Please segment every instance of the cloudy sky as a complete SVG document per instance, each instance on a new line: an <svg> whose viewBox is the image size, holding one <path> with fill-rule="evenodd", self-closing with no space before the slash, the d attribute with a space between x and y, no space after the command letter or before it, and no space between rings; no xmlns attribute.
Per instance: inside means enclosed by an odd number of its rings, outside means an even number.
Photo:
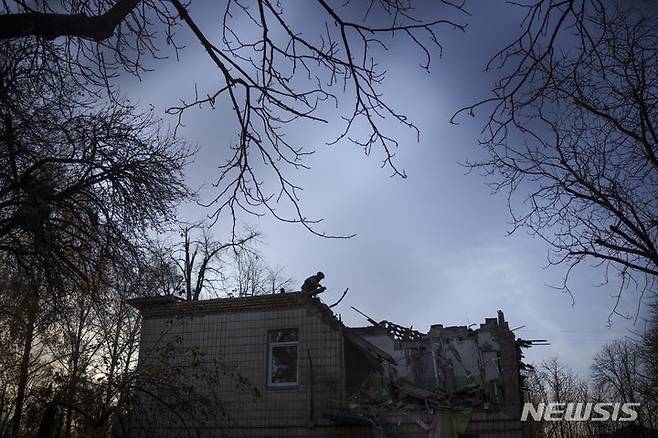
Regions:
<svg viewBox="0 0 658 438"><path fill-rule="evenodd" d="M430 74L418 68L422 54L396 43L380 62L388 75L381 89L387 102L410 117L422 132L417 143L415 133L393 123L385 126L400 142L396 165L406 170L408 179L391 178L376 156L368 157L348 142L326 146L341 126L291 125L286 135L317 151L308 162L312 170L294 173L294 179L303 187L302 206L306 215L323 218L322 232L357 235L349 240L321 239L295 225L281 223L270 217L242 217L245 222L258 228L265 235L262 252L271 264L284 266L300 285L305 277L321 269L326 275L324 301L334 302L348 286L351 291L336 310L350 326L368 323L349 308L353 305L376 320L385 319L426 331L430 324L464 325L478 323L502 309L519 336L529 339L548 339L552 345L533 348L526 354L532 363L556 355L585 376L592 357L604 342L643 328L643 322L614 317L610 328L607 319L614 305L617 283L601 287L602 271L591 264L573 271L570 283L575 299L549 286L560 284L565 273L562 267L547 268L547 244L520 231L511 235L505 196L492 194L483 176L468 173L459 163L482 156L477 144L484 114L459 119L460 125L450 125L449 118L458 108L486 96L497 75L482 71L486 60L518 32L522 11L502 1L472 3L469 7L468 28L465 33L444 29L439 35L444 48L441 60L435 52ZM141 81L125 81L123 91L144 105L152 105L168 124L175 121L164 115L164 109L193 94L195 84L203 93L220 83L217 72L191 36L181 32L179 37L187 46L178 62L174 58L154 64L155 70L144 75ZM187 170L188 182L208 199L218 166L237 137L231 114L220 105L216 110L201 109L187 113L181 135L200 149L195 161ZM192 4L192 15L210 35L217 35L222 10L198 2ZM309 9L310 1L290 0L285 3L291 20L313 23L317 12ZM200 220L211 211L189 204L180 210L181 220ZM622 301L622 311L633 315L639 302L637 293L628 289ZM225 229L221 222L213 230L221 241Z"/></svg>

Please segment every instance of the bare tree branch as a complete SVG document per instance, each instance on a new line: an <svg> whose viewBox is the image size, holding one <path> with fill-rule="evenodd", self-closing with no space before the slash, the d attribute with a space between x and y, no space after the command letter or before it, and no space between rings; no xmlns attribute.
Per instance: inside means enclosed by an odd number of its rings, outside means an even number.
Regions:
<svg viewBox="0 0 658 438"><path fill-rule="evenodd" d="M100 41L109 38L114 32L117 27L134 8L139 4L139 0L117 0L115 4L104 13L96 16L88 16L84 13L72 15L66 14L31 12L0 15L0 39L16 38L30 36L44 37L48 39L54 39L60 36L69 36Z"/></svg>

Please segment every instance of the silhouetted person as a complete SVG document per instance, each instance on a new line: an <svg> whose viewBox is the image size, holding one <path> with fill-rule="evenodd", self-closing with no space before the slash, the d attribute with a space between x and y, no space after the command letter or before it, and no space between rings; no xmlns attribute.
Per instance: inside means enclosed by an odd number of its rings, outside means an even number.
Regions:
<svg viewBox="0 0 658 438"><path fill-rule="evenodd" d="M314 275L307 278L304 282L301 288L302 292L307 293L313 296L323 292L327 289L319 283L325 277L322 272L318 272L318 273Z"/></svg>

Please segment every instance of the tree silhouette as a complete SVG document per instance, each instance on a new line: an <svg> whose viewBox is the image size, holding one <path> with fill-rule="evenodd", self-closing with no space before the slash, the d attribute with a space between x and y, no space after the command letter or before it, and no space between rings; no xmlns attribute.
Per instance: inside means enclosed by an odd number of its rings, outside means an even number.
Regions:
<svg viewBox="0 0 658 438"><path fill-rule="evenodd" d="M330 144L344 139L354 143L368 155L375 148L382 157L382 165L398 176L405 177L404 170L397 168L393 160L398 142L388 134L384 122L391 120L415 130L413 123L383 100L380 87L385 78L385 70L378 64L393 37L405 40L422 54L421 68L429 69L434 49L441 49L438 32L443 28L464 30L462 4L443 0L430 11L416 8L411 0L373 0L363 3L316 0L305 5L314 8L312 32L290 17L290 11L281 3L270 0L227 0L220 4L214 3L211 11L221 18L219 29L203 30L195 19L190 4L179 0L164 2L153 0L99 0L92 2L74 0L54 6L46 2L30 6L22 1L4 2L4 14L0 15L0 39L39 37L52 40L64 52L54 54L60 67L95 94L98 87L107 89L111 98L117 96L113 80L122 69L140 77L149 67L149 60L163 56L162 45L169 45L178 53L182 48L177 42L176 33L181 27L199 43L216 69L221 85L215 90L196 94L168 110L181 123L188 108L203 106L226 106L232 110L238 139L227 161L220 164L215 196L210 202L215 221L222 212L246 211L257 214L269 213L281 221L300 223L313 233L331 237L314 228L318 221L306 217L299 207L299 187L293 180L291 171L308 168L304 160L313 150L290 142L286 136L286 126L296 126L306 121L319 124L327 123L328 115L345 106L347 112L338 111L345 128ZM356 126L365 127L364 134L356 136ZM342 99L349 95L349 104ZM218 32L221 38L211 37Z"/></svg>
<svg viewBox="0 0 658 438"><path fill-rule="evenodd" d="M41 55L41 47L28 40L0 43L0 162L7 171L0 174L0 270L11 285L0 290L0 310L3 326L15 334L11 341L22 347L14 354L18 369L13 402L12 434L19 437L35 344L43 342L43 328L52 326L52 316L69 308L70 301L82 293L83 313L72 314L62 332L75 332L75 328L85 328L90 305L100 299L107 272L133 269L140 260L140 247L146 239L146 230L158 227L172 218L174 206L190 195L182 180L182 171L191 151L171 134L161 131L148 114L138 113L132 106L119 104L103 105L96 97L81 93L78 85L59 75L61 71ZM78 338L72 335L69 391L64 400L75 397L81 360Z"/></svg>
<svg viewBox="0 0 658 438"><path fill-rule="evenodd" d="M566 263L570 269L587 258L597 260L606 265L606 281L609 268L615 268L621 279L620 293L636 273L640 288L650 287L658 274L658 146L657 107L658 39L656 14L624 5L606 7L597 0L562 1L546 0L528 6L522 34L493 58L487 67L500 69L502 76L491 97L461 110L453 117L487 108L489 116L483 135L482 144L488 153L487 158L469 165L491 176L493 189L507 192L515 230L520 227L528 229L548 242L554 250L549 262L557 264ZM563 287L569 291L567 273Z"/></svg>
<svg viewBox="0 0 658 438"><path fill-rule="evenodd" d="M0 175L0 250L13 255L15 262L29 269L33 266L42 266L51 274L64 276L71 273L84 278L86 265L94 270L99 257L121 261L142 238L145 230L172 218L173 206L190 195L182 181L182 170L190 155L188 148L172 135L160 130L149 114L137 113L134 107L123 105L101 106L93 96L81 96L76 85L59 76L57 71L42 57L38 69L22 55L27 51L39 49L29 44L3 43L0 69L2 73L0 95L2 118L0 145L0 158L6 171Z"/></svg>

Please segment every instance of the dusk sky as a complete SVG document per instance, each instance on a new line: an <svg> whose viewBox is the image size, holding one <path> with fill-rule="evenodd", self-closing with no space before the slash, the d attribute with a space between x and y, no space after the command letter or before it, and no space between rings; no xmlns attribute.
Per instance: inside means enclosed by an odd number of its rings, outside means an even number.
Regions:
<svg viewBox="0 0 658 438"><path fill-rule="evenodd" d="M484 152L477 143L486 113L460 117L456 126L448 121L456 109L487 96L497 72L483 72L487 59L517 34L523 10L502 1L468 3L469 16L458 17L469 24L466 32L445 28L438 34L444 47L442 59L434 52L430 74L417 67L423 54L400 43L392 45L385 56L378 59L387 75L381 89L388 104L407 115L421 131L418 143L414 132L392 121L384 126L400 143L396 164L407 172L408 179L390 178L390 170L380 168L381 160L376 152L369 157L347 140L330 147L326 145L343 127L338 123L325 125L294 123L286 128L287 137L318 151L308 160L311 170L293 172L293 179L304 188L301 204L307 216L324 219L318 229L335 234L357 234L352 239L324 239L313 235L298 225L281 223L272 217L241 216L241 220L259 229L264 234L263 253L271 265L282 265L300 286L305 277L322 269L328 289L321 297L324 302L334 302L348 286L351 291L336 309L348 326L367 325L365 319L349 308L353 305L376 320L385 319L426 332L431 324L464 325L481 322L501 308L512 328L522 326L516 333L526 339L547 339L552 345L534 347L526 353L530 363L556 355L585 376L593 356L604 342L644 329L643 313L634 325L639 296L632 288L625 291L619 311L632 316L629 320L614 315L610 328L607 319L614 305L618 284L612 275L610 285L598 286L604 279L602 270L590 262L573 271L569 282L575 299L549 286L561 284L566 267L547 267L548 244L521 231L511 235L505 194L492 194L484 176L468 172L460 163L480 158ZM187 46L178 62L173 58L155 63L155 70L144 75L141 82L127 79L122 87L124 94L137 97L142 106L153 105L166 123L173 124L176 119L163 113L166 108L193 96L195 83L202 92L212 91L220 82L217 71L192 37L181 30L180 38ZM188 184L200 189L201 199L210 199L217 168L238 136L231 113L219 101L217 110L197 109L186 113L180 136L200 148L195 160L187 169ZM209 36L218 35L221 9L192 4L190 12ZM291 19L311 23L315 12L307 9L310 2L295 0L284 3ZM212 211L192 204L180 210L180 220L201 220ZM225 217L213 229L216 239L226 239Z"/></svg>

